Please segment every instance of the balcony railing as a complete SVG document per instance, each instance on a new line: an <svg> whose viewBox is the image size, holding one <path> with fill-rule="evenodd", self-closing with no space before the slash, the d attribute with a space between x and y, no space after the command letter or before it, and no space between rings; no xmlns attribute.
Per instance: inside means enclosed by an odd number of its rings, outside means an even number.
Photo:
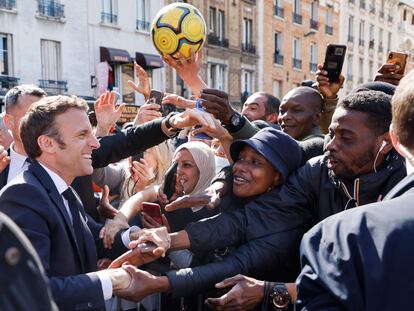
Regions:
<svg viewBox="0 0 414 311"><path fill-rule="evenodd" d="M359 39L359 46L364 46L365 45L365 41L363 39Z"/></svg>
<svg viewBox="0 0 414 311"><path fill-rule="evenodd" d="M220 37L212 33L211 33L209 34L208 35L208 42L209 44L223 47L228 48L229 44L229 42L227 38Z"/></svg>
<svg viewBox="0 0 414 311"><path fill-rule="evenodd" d="M318 30L318 21L313 19L311 19L310 22L310 27L311 29Z"/></svg>
<svg viewBox="0 0 414 311"><path fill-rule="evenodd" d="M295 13L293 13L293 22L298 24L302 24L302 15Z"/></svg>
<svg viewBox="0 0 414 311"><path fill-rule="evenodd" d="M251 43L242 43L241 48L243 52L252 53L250 54L255 54L256 52L256 47Z"/></svg>
<svg viewBox="0 0 414 311"><path fill-rule="evenodd" d="M331 26L326 25L325 30L326 34L333 35L333 27Z"/></svg>
<svg viewBox="0 0 414 311"><path fill-rule="evenodd" d="M101 23L106 24L115 24L115 26L118 22L117 16L118 15L109 13L101 12Z"/></svg>
<svg viewBox="0 0 414 311"><path fill-rule="evenodd" d="M274 9L274 15L279 17L282 18L284 17L284 8L282 7L275 6Z"/></svg>
<svg viewBox="0 0 414 311"><path fill-rule="evenodd" d="M7 91L12 88L18 85L19 83L19 78L5 75L0 75L0 91Z"/></svg>
<svg viewBox="0 0 414 311"><path fill-rule="evenodd" d="M316 72L317 70L317 63L310 62L309 64L310 68L311 73L312 72Z"/></svg>
<svg viewBox="0 0 414 311"><path fill-rule="evenodd" d="M0 9L12 10L16 8L16 1L14 0L0 0Z"/></svg>
<svg viewBox="0 0 414 311"><path fill-rule="evenodd" d="M369 49L373 49L374 48L374 44L375 44L374 40L370 40L369 43Z"/></svg>
<svg viewBox="0 0 414 311"><path fill-rule="evenodd" d="M353 43L354 41L354 37L352 35L348 35L348 42Z"/></svg>
<svg viewBox="0 0 414 311"><path fill-rule="evenodd" d="M40 79L39 82L39 87L40 87L45 90L48 94L61 94L68 91L67 85L67 81L57 80L46 80Z"/></svg>
<svg viewBox="0 0 414 311"><path fill-rule="evenodd" d="M302 60L294 58L292 58L293 68L297 69L301 69L302 67Z"/></svg>
<svg viewBox="0 0 414 311"><path fill-rule="evenodd" d="M149 31L150 29L150 22L141 20L136 20L136 30Z"/></svg>
<svg viewBox="0 0 414 311"><path fill-rule="evenodd" d="M281 65L283 65L283 61L284 59L283 55L282 55L278 53L274 53L274 63Z"/></svg>
<svg viewBox="0 0 414 311"><path fill-rule="evenodd" d="M391 23L393 22L393 16L389 15L388 16L388 22Z"/></svg>
<svg viewBox="0 0 414 311"><path fill-rule="evenodd" d="M370 13L375 14L376 10L374 5L370 5L369 10Z"/></svg>
<svg viewBox="0 0 414 311"><path fill-rule="evenodd" d="M347 80L349 81L353 81L353 75L348 73L347 76Z"/></svg>
<svg viewBox="0 0 414 311"><path fill-rule="evenodd" d="M351 4L355 4L355 0L349 0L350 5Z"/></svg>
<svg viewBox="0 0 414 311"><path fill-rule="evenodd" d="M365 1L360 1L360 7L361 9L365 9L366 8L366 4Z"/></svg>
<svg viewBox="0 0 414 311"><path fill-rule="evenodd" d="M38 4L38 11L39 15L48 17L59 18L64 18L64 5L53 1L46 1L40 0Z"/></svg>

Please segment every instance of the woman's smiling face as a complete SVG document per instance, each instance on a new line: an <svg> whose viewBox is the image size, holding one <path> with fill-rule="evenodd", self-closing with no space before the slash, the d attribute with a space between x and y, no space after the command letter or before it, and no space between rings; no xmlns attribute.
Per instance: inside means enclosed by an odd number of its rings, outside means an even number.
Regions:
<svg viewBox="0 0 414 311"><path fill-rule="evenodd" d="M186 149L182 149L178 151L173 160L177 162L177 180L183 188L184 193L188 194L192 192L197 184L200 176L200 172L190 152Z"/></svg>

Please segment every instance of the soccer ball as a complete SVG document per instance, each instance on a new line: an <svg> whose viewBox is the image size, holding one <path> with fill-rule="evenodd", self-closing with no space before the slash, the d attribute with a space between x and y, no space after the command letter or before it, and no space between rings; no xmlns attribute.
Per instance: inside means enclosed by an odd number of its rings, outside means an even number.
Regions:
<svg viewBox="0 0 414 311"><path fill-rule="evenodd" d="M202 15L198 9L191 5L186 3L173 3L164 7L153 20L151 32L152 36L152 40L155 47L162 56L166 55L170 55L177 60L180 53L186 58L189 58L191 49L195 53L201 49L206 39L206 24Z"/></svg>

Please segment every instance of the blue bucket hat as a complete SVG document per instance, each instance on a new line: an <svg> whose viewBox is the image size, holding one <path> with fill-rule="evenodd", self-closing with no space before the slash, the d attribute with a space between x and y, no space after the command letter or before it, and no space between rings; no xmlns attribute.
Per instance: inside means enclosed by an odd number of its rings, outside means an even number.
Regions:
<svg viewBox="0 0 414 311"><path fill-rule="evenodd" d="M269 161L269 162L282 176L284 182L289 174L300 166L302 158L302 152L296 140L283 132L273 128L264 128L258 132L251 138L243 140L238 140L232 143L230 150L230 154L234 162L238 161L238 156L240 152L245 145L249 146Z"/></svg>

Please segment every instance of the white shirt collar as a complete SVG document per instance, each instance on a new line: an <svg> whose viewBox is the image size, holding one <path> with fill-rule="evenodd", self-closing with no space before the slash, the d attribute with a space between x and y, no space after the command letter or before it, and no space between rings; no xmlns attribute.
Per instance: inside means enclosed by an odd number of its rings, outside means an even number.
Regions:
<svg viewBox="0 0 414 311"><path fill-rule="evenodd" d="M22 155L14 150L14 143L12 143L10 147L10 158L14 163L15 166L20 169L25 165L25 163L27 156L23 155Z"/></svg>
<svg viewBox="0 0 414 311"><path fill-rule="evenodd" d="M66 183L60 176L50 169L48 168L43 164L39 162L40 165L44 168L51 178L55 185L59 193L60 194L61 194L69 187Z"/></svg>

